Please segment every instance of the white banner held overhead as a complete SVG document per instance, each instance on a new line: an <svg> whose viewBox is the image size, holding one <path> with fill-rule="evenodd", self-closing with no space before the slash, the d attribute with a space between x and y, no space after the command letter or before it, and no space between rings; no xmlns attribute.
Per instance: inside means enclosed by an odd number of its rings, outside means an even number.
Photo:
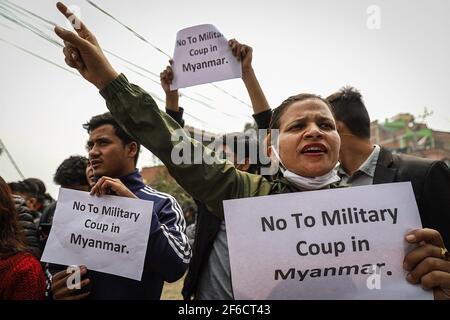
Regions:
<svg viewBox="0 0 450 320"><path fill-rule="evenodd" d="M137 199L105 195L100 197L92 196L89 193L61 188L58 199L50 234L41 261L65 265L85 265L88 269L134 279L141 281L150 230L153 207L153 202Z"/></svg>
<svg viewBox="0 0 450 320"><path fill-rule="evenodd" d="M188 87L201 84L241 77L242 75L241 64L233 55L226 38L219 32L215 26L209 24L205 24L187 28L179 31L177 35L172 67L174 76L171 86L171 90Z"/></svg>
<svg viewBox="0 0 450 320"><path fill-rule="evenodd" d="M432 294L423 290L419 285L411 285L405 280L406 274L402 267L405 254L414 248L403 239L409 231L421 228L421 222L411 185L407 182L389 184L293 193L224 201L224 207L234 295L235 299L432 299Z"/></svg>

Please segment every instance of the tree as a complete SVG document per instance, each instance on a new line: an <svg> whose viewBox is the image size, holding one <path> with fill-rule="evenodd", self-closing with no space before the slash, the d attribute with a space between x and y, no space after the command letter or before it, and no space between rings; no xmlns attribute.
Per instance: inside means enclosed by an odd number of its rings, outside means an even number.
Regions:
<svg viewBox="0 0 450 320"><path fill-rule="evenodd" d="M165 170L158 173L154 183L152 183L152 187L153 187L159 191L172 195L178 202L184 211L187 207L191 206L195 206L195 203L193 199L175 180L172 176L170 176L167 170Z"/></svg>

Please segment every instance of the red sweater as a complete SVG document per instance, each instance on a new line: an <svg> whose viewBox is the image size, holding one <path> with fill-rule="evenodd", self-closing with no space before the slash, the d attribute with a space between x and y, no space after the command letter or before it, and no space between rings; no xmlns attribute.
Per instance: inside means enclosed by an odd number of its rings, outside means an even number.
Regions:
<svg viewBox="0 0 450 320"><path fill-rule="evenodd" d="M0 260L0 300L41 300L45 299L45 277L39 262L35 257L28 253L18 253L14 255Z"/></svg>

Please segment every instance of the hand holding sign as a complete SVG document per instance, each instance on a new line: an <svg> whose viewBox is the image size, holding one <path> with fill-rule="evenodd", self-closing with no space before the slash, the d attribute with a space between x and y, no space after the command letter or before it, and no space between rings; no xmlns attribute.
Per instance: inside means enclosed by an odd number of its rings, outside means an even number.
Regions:
<svg viewBox="0 0 450 320"><path fill-rule="evenodd" d="M229 45L235 58L241 63L242 67L242 78L245 85L251 101L253 110L255 115L271 109L260 85L252 66L253 54L253 50L250 46L239 43L237 40L233 39L229 41Z"/></svg>
<svg viewBox="0 0 450 320"><path fill-rule="evenodd" d="M41 260L62 265L85 265L91 270L113 274L137 280L141 280L147 248L153 209L153 202L149 201L106 195L99 197L92 197L89 193L61 188L53 221L53 225Z"/></svg>
<svg viewBox="0 0 450 320"><path fill-rule="evenodd" d="M250 46L243 44L239 43L236 39L232 39L229 41L229 45L231 49L233 54L237 60L241 62L242 70L242 75L244 79L246 73L250 72L252 69L252 54L253 50Z"/></svg>
<svg viewBox="0 0 450 320"><path fill-rule="evenodd" d="M177 90L172 90L171 91L170 86L173 80L173 71L172 69L173 59L169 60L169 65L160 73L160 77L161 85L166 95L175 92L179 91Z"/></svg>
<svg viewBox="0 0 450 320"><path fill-rule="evenodd" d="M112 194L123 197L132 198L137 198L135 194L130 191L119 179L109 178L111 177L102 176L93 187L90 194L99 196L103 195Z"/></svg>
<svg viewBox="0 0 450 320"><path fill-rule="evenodd" d="M113 68L103 53L102 50L95 37L79 19L62 3L58 1L57 6L58 10L71 22L75 21L76 33L64 29L60 27L55 27L55 33L63 40L65 46L63 50L66 64L71 67L77 69L80 74L87 80L96 86L100 90L102 89L119 75Z"/></svg>
<svg viewBox="0 0 450 320"><path fill-rule="evenodd" d="M440 300L450 300L450 262L446 256L441 253L445 252L443 238L438 231L431 229L419 229L412 232L404 238L410 243L422 244L407 254L404 260L404 269L409 272L406 278L410 283L415 284L420 283L425 290L429 290L433 289L435 299Z"/></svg>
<svg viewBox="0 0 450 320"><path fill-rule="evenodd" d="M165 70L160 73L160 77L161 85L166 95L166 108L170 110L177 111L179 111L179 99L178 90L171 90L170 87L172 83L174 75L172 69L173 59L169 60L169 66L167 66Z"/></svg>
<svg viewBox="0 0 450 320"><path fill-rule="evenodd" d="M431 294L407 282L402 265L405 253L411 250L410 245L404 241L404 235L421 227L420 218L410 182L294 193L224 201L224 205L234 297L238 299L431 299ZM410 269L421 259L431 255L417 248L407 260ZM427 235L418 241L431 240Z"/></svg>
<svg viewBox="0 0 450 320"><path fill-rule="evenodd" d="M52 284L51 286L54 300L81 300L86 298L90 293L89 291L82 293L76 294L77 290L79 290L87 287L90 282L89 278L82 280L79 284L80 289L72 289L68 287L68 283L72 274L71 272L68 272L69 268L66 270L64 270L57 273L52 277ZM80 276L85 276L87 273L87 268L84 266L79 267L80 271Z"/></svg>
<svg viewBox="0 0 450 320"><path fill-rule="evenodd" d="M240 63L234 58L227 41L214 25L204 24L180 30L177 34L173 63L174 78L170 87L172 90L217 81L235 78L240 78L242 73Z"/></svg>

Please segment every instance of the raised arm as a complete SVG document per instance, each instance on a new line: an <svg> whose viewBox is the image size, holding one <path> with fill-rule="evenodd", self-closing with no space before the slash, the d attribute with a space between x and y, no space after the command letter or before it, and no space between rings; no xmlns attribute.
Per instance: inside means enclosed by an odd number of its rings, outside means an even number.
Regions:
<svg viewBox="0 0 450 320"><path fill-rule="evenodd" d="M232 163L214 157L211 150L204 147L201 143L191 139L175 120L166 114L160 111L152 97L144 90L128 82L124 75L119 75L112 67L104 55L97 41L90 31L80 22L80 29L75 33L59 28L55 28L56 34L66 42L64 53L66 57L66 63L70 66L77 69L83 77L100 89L109 109L116 120L129 134L158 157L167 167L171 175L177 180L180 185L194 197L207 205L213 213L220 217L224 216L222 200L245 197L269 193L270 183L261 176L253 175L236 170ZM69 19L72 15L63 4L58 3L58 9ZM177 161L182 153L183 162ZM78 54L74 59L72 53ZM198 153L202 158L197 158Z"/></svg>
<svg viewBox="0 0 450 320"><path fill-rule="evenodd" d="M178 90L170 90L170 86L173 80L173 71L171 66L174 60L169 60L169 64L164 71L160 73L160 80L163 91L164 90L166 98L166 113L170 115L181 127L184 127L184 123L183 114L184 110L179 105L179 95Z"/></svg>
<svg viewBox="0 0 450 320"><path fill-rule="evenodd" d="M257 78L252 65L253 54L253 50L250 46L239 43L237 40L233 39L228 41L233 54L237 59L237 60L242 62L242 79L245 85L251 101L255 119L259 127L262 129L268 128L271 116L271 109Z"/></svg>
<svg viewBox="0 0 450 320"><path fill-rule="evenodd" d="M169 172L185 190L195 198L207 205L211 211L219 217L223 217L223 200L253 196L269 193L270 183L260 176L238 171L231 162L217 158L210 149L204 147L201 142L191 139L178 123L165 113L160 111L151 96L141 88L128 82L124 75L120 75L117 79L113 80L101 93L105 99L108 108L121 126L127 130L129 134L158 157L167 167Z"/></svg>

